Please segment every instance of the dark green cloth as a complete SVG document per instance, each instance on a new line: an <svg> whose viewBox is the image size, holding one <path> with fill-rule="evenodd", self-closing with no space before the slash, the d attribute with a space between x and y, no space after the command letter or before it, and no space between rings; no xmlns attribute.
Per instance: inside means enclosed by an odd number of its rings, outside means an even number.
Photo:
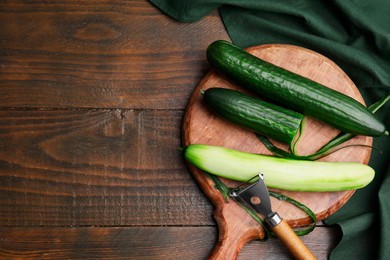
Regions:
<svg viewBox="0 0 390 260"><path fill-rule="evenodd" d="M333 0L323 1L303 0L292 1L280 0L178 0L149 0L168 15L181 22L191 22L199 20L218 8L227 31L233 43L241 47L272 43L288 43L308 48L324 55L336 62L351 78L359 88L367 104L371 104L390 92L390 0L383 0L363 1ZM325 221L330 225L335 224L341 227L343 234L342 240L331 253L331 259L390 259L390 137L374 138L374 146L382 151L374 150L369 163L376 171L376 176L373 182L365 188L357 191L344 207ZM379 116L390 130L390 103L377 112Z"/></svg>

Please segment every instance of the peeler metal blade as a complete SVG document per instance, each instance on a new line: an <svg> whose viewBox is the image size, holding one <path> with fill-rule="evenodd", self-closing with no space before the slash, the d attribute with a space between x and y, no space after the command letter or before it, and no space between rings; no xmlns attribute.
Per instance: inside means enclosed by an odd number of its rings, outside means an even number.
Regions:
<svg viewBox="0 0 390 260"><path fill-rule="evenodd" d="M253 209L258 213L264 216L266 222L276 235L280 238L282 242L289 250L296 259L305 259L311 260L316 258L298 237L285 220L282 219L277 213L272 211L269 193L267 188L263 180L264 178L261 172L259 175L255 176L246 182L231 190L230 189L229 195L242 205ZM257 180L253 183L250 182L257 178Z"/></svg>
<svg viewBox="0 0 390 260"><path fill-rule="evenodd" d="M270 217L274 212L272 211L270 199L268 190L263 180L264 178L261 173L251 178L251 179L237 187L231 190L229 195L233 198L238 202L247 206L254 209L254 210L262 215L266 218ZM253 183L251 183L254 179L258 179Z"/></svg>

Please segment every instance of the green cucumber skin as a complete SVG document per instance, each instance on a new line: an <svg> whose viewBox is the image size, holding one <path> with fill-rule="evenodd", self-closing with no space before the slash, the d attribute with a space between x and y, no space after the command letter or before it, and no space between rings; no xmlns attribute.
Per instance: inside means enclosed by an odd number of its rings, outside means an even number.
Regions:
<svg viewBox="0 0 390 260"><path fill-rule="evenodd" d="M301 76L276 66L260 59L237 47L228 42L220 40L210 44L207 50L207 57L210 64L220 73L232 79L241 85L277 103L289 108L318 119L342 131L357 135L376 136L380 136L387 133L384 124L377 119L367 108L352 98Z"/></svg>
<svg viewBox="0 0 390 260"><path fill-rule="evenodd" d="M203 100L208 108L217 115L231 122L269 137L291 144L299 130L301 122L303 118L301 114L267 102L240 92L233 90L221 88L209 88L203 94Z"/></svg>
<svg viewBox="0 0 390 260"><path fill-rule="evenodd" d="M222 177L242 182L246 181L260 173L264 174L264 181L268 187L273 188L296 191L324 192L328 192L359 189L364 187L373 180L375 173L373 169L365 164L349 162L328 162L308 161L294 160L263 155L253 154L230 149L225 147L199 144L193 144L186 147L183 152L186 160L201 170Z"/></svg>

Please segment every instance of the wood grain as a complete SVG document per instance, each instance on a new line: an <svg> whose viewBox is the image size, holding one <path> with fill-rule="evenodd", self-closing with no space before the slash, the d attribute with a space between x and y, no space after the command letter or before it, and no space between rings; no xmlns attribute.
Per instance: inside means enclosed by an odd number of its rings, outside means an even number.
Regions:
<svg viewBox="0 0 390 260"><path fill-rule="evenodd" d="M239 254L237 260L251 259L267 259L284 260L293 259L290 254L280 240L272 237L264 243L263 241L252 241L245 245ZM337 228L323 227L317 227L316 230L309 234L300 238L307 247L314 253L318 260L324 259L329 259L330 253L329 253L337 244L340 238L340 232Z"/></svg>
<svg viewBox="0 0 390 260"><path fill-rule="evenodd" d="M193 90L209 68L205 55L205 47L216 39L229 39L217 10L196 23L179 23L169 18L145 0L95 0L43 1L7 0L0 3L0 259L203 259L209 255L218 237L217 227L212 217L213 207L195 182L178 152L184 110ZM239 256L240 260L264 257L271 259L289 259L289 255L276 239L271 239L265 243L256 241L246 244ZM337 241L339 233L329 227L318 227L314 233L304 238L307 244L325 259Z"/></svg>
<svg viewBox="0 0 390 260"><path fill-rule="evenodd" d="M186 170L179 151L182 111L151 111L90 110L60 111L0 111L0 226L43 226L124 225L212 225L211 207Z"/></svg>
<svg viewBox="0 0 390 260"><path fill-rule="evenodd" d="M206 71L205 49L213 40L229 38L217 13L198 22L185 24L174 22L146 1L72 1L62 2L52 1L48 4L37 1L26 3L22 1L10 1L10 3L0 3L0 70L2 77L0 84L0 107L113 108L183 109L193 89Z"/></svg>
<svg viewBox="0 0 390 260"><path fill-rule="evenodd" d="M43 228L0 228L2 235L0 239L0 259L132 259L148 260L155 259L182 259L197 260L206 258L215 242L215 227L202 226L204 227L96 227L56 228L49 227ZM286 259L291 259L289 254L276 238L271 238L266 242L254 241L245 246L238 259L245 260L260 258L275 260ZM303 238L308 247L317 249L318 260L328 259L328 251L334 246L340 234L337 229L319 227L311 234Z"/></svg>

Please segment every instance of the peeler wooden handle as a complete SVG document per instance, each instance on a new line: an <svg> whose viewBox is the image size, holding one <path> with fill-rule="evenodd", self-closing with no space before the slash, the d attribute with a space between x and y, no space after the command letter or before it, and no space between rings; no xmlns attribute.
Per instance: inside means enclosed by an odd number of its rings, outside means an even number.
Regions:
<svg viewBox="0 0 390 260"><path fill-rule="evenodd" d="M288 249L293 256L294 258L302 260L313 259L317 259L304 244L301 240L287 223L286 221L281 219L279 223L272 227L272 229L274 232L282 242Z"/></svg>

